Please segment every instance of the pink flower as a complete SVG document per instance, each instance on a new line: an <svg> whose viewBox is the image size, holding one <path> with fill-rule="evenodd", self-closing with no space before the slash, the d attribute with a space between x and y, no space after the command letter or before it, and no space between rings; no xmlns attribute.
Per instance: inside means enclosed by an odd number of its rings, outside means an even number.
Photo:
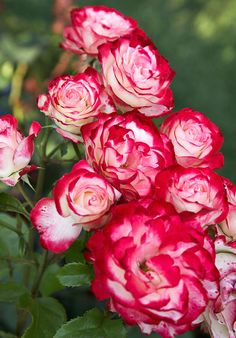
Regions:
<svg viewBox="0 0 236 338"><path fill-rule="evenodd" d="M34 139L38 134L41 129L40 123L34 121L31 125L29 132L29 136L24 137L18 129L18 123L15 117L11 115L6 115L0 118L0 181L1 181L10 186L14 186L18 181L22 175L26 174L29 170L35 169L35 166L28 166L32 156L34 149Z"/></svg>
<svg viewBox="0 0 236 338"><path fill-rule="evenodd" d="M173 144L177 162L184 167L207 167L213 169L223 166L224 159L222 154L219 151L223 143L223 137L218 127L202 113L195 111L189 108L185 108L169 116L163 123L160 130L167 135L171 140Z"/></svg>
<svg viewBox="0 0 236 338"><path fill-rule="evenodd" d="M228 210L226 195L222 178L211 170L206 168L184 168L179 166L175 166L164 171L159 174L156 179L156 192L157 198L163 200L172 204L178 213L182 213L189 219L195 219L204 226L207 225L215 224L224 220L227 214Z"/></svg>
<svg viewBox="0 0 236 338"><path fill-rule="evenodd" d="M228 209L229 207L228 213L226 219L221 222L220 226L225 235L232 238L234 240L236 240L236 185L234 184L229 180L224 178L224 182L226 190L228 205Z"/></svg>
<svg viewBox="0 0 236 338"><path fill-rule="evenodd" d="M89 254L87 256L94 263L95 278L92 283L92 289L99 300L109 299L110 310L118 312L129 325L138 324L144 333L149 334L153 331L159 333L165 338L173 337L192 328L200 315L205 309L210 299L215 299L218 295L218 272L214 264L215 255L212 241L203 231L197 222L186 222L177 215L171 205L159 204L155 201L140 201L117 206L113 208L113 216L110 222L102 229L96 232L88 241Z"/></svg>
<svg viewBox="0 0 236 338"><path fill-rule="evenodd" d="M215 243L216 255L216 266L220 273L220 294L216 301L217 302L210 302L208 307L204 314L204 318L209 331L214 338L235 338L236 334L236 241L227 243L222 236L217 239Z"/></svg>
<svg viewBox="0 0 236 338"><path fill-rule="evenodd" d="M71 217L74 221L74 223L82 225L87 229L98 227L103 225L109 217L109 212L112 205L116 203L120 196L120 193L114 188L103 178L99 175L89 166L85 160L81 160L75 165L70 173L64 175L57 183L54 189L54 198L59 214L64 217Z"/></svg>
<svg viewBox="0 0 236 338"><path fill-rule="evenodd" d="M47 95L43 94L38 97L38 108L46 115L53 119L53 120L58 127L57 130L62 136L71 140L77 143L81 141L80 130L81 126L94 120L98 116L100 112L109 113L116 111L111 99L106 93L100 82L98 73L93 68L87 68L85 72L74 76L68 75L58 77L50 82L48 88L49 91Z"/></svg>
<svg viewBox="0 0 236 338"><path fill-rule="evenodd" d="M114 8L108 8L104 6L86 6L79 9L77 8L71 11L71 16L72 26L64 28L64 36L65 40L61 45L64 49L69 50L75 53L81 54L85 53L91 55L97 55L99 46L106 42L117 40L121 37L130 33L137 27L136 21L131 18L124 16Z"/></svg>
<svg viewBox="0 0 236 338"><path fill-rule="evenodd" d="M30 215L31 221L34 226L40 235L40 242L42 246L46 249L51 251L55 253L59 253L64 251L68 249L71 244L76 240L80 233L82 229L81 225L76 224L73 218L69 216L67 217L62 217L57 211L54 200L50 198L44 198L39 200L35 206L32 210Z"/></svg>
<svg viewBox="0 0 236 338"><path fill-rule="evenodd" d="M109 116L103 115L99 120L87 125L82 128L82 135L84 140L87 160L93 167L98 172L108 180L115 188L121 192L126 200L135 199L141 197L151 196L154 189L155 178L158 172L174 163L174 155L172 145L168 138L164 134L160 134L152 121L136 111L132 111L123 115L117 115Z"/></svg>
<svg viewBox="0 0 236 338"><path fill-rule="evenodd" d="M152 117L157 117L168 113L173 107L173 98L172 93L169 87L175 73L170 67L168 63L159 53L152 43L145 37L143 37L143 33L138 33L126 38L122 38L115 42L102 45L99 49L99 58L101 62L104 84L110 94L114 100L120 107L124 111L129 111L135 108L145 115Z"/></svg>

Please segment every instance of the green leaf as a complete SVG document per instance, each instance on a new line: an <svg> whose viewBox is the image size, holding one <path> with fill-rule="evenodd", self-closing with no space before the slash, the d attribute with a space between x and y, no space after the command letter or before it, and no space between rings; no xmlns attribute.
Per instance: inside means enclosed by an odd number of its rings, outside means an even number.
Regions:
<svg viewBox="0 0 236 338"><path fill-rule="evenodd" d="M40 284L40 292L41 292L43 296L48 296L57 291L63 288L64 288L60 283L58 279L56 274L60 268L57 264L53 264L49 266L44 273L43 277Z"/></svg>
<svg viewBox="0 0 236 338"><path fill-rule="evenodd" d="M78 262L85 263L86 263L86 261L82 252L85 248L87 241L88 234L86 231L82 231L82 232L79 237L69 248L65 253L65 257L66 263Z"/></svg>
<svg viewBox="0 0 236 338"><path fill-rule="evenodd" d="M53 337L53 336L61 325L65 322L66 318L65 311L63 307L56 299L48 297L43 298L33 299L28 299L27 304L22 304L26 310L30 311L32 318L32 322L29 328L25 332L21 338L32 338Z"/></svg>
<svg viewBox="0 0 236 338"><path fill-rule="evenodd" d="M10 282L6 283L0 283L0 301L4 302L17 303L22 296L28 294L28 290L22 285L15 282Z"/></svg>
<svg viewBox="0 0 236 338"><path fill-rule="evenodd" d="M28 214L26 210L20 201L14 197L6 193L2 192L1 194L0 192L0 211L5 212L15 212L23 215L28 218Z"/></svg>
<svg viewBox="0 0 236 338"><path fill-rule="evenodd" d="M16 217L12 217L6 214L2 213L0 213L0 257L8 256L18 256L19 254L19 234L16 233L20 231L17 228L17 221ZM25 237L29 236L28 235L28 230L27 226L23 222L21 229L21 234Z"/></svg>
<svg viewBox="0 0 236 338"><path fill-rule="evenodd" d="M92 309L84 314L82 317L78 317L68 322L61 327L53 338L112 338L124 338L128 336L121 320L112 320L104 316L104 315L100 310L96 309Z"/></svg>
<svg viewBox="0 0 236 338"><path fill-rule="evenodd" d="M83 263L69 263L61 268L57 275L59 280L61 284L68 287L72 287L90 285L90 283L93 278L93 270L91 265Z"/></svg>

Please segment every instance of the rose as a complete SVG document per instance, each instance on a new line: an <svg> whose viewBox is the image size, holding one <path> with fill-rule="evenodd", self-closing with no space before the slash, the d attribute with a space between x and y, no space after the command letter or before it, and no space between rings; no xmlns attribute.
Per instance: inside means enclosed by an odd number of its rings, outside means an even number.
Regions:
<svg viewBox="0 0 236 338"><path fill-rule="evenodd" d="M154 189L155 178L158 172L174 163L174 155L172 145L168 138L164 134L160 134L158 130L152 121L136 111L132 111L123 115L116 115L110 116L104 115L100 117L98 121L93 122L82 127L82 134L85 145L86 158L92 167L108 180L115 188L121 192L126 200L135 199L141 197L151 196Z"/></svg>
<svg viewBox="0 0 236 338"><path fill-rule="evenodd" d="M124 111L129 111L135 108L145 115L152 117L157 117L168 113L173 107L173 97L169 86L175 73L170 67L168 63L159 53L153 44L145 37L143 37L143 33L139 33L126 38L122 38L113 43L109 43L102 45L99 49L99 58L101 62L104 83L106 88L114 100L120 107Z"/></svg>
<svg viewBox="0 0 236 338"><path fill-rule="evenodd" d="M183 221L170 205L160 204L155 201L137 201L113 207L111 221L102 229L94 234L89 240L87 257L94 263L95 278L92 282L92 289L99 300L109 299L109 310L118 312L129 325L138 324L144 333L149 334L153 331L158 333L167 338L173 337L190 329L194 326L198 317L205 309L209 299L215 299L218 295L218 272L214 264L215 255L212 241L203 231L198 223Z"/></svg>
<svg viewBox="0 0 236 338"><path fill-rule="evenodd" d="M213 224L215 224L224 220L227 214L228 210L226 195L222 177L207 168L184 168L177 165L158 174L156 180L156 195L158 199L171 203L175 208L178 213L184 213L185 217L198 220L203 226Z"/></svg>
<svg viewBox="0 0 236 338"><path fill-rule="evenodd" d="M38 134L41 129L40 123L34 121L31 125L29 131L29 136L25 137L22 134L18 129L18 123L15 117L8 114L0 117L0 181L1 181L10 186L13 186L17 183L21 176L25 174L31 170L37 168L34 165L28 166L32 156L34 149L34 139Z"/></svg>
<svg viewBox="0 0 236 338"><path fill-rule="evenodd" d="M223 137L218 127L202 113L195 111L189 108L185 108L171 115L166 119L164 121L161 127L161 131L167 135L171 140L173 144L177 162L184 167L207 167L213 169L223 166L224 161L223 156L219 151L223 143Z"/></svg>
<svg viewBox="0 0 236 338"><path fill-rule="evenodd" d="M108 8L104 6L86 6L79 9L77 8L71 11L71 16L72 26L64 28L64 36L65 40L61 45L64 49L69 50L75 53L82 54L84 53L95 56L97 55L99 46L106 42L117 40L122 36L129 34L137 27L136 21L131 18L126 17L114 8Z"/></svg>
<svg viewBox="0 0 236 338"><path fill-rule="evenodd" d="M120 198L120 193L114 188L103 178L99 175L89 166L85 160L82 160L75 164L71 172L66 174L59 179L54 188L54 198L57 209L60 215L64 217L71 217L74 221L74 223L82 225L87 229L94 228L98 226L102 226L106 221L109 216L110 207Z"/></svg>
<svg viewBox="0 0 236 338"><path fill-rule="evenodd" d="M221 236L216 239L215 243L216 255L216 265L219 270L220 274L220 294L216 301L217 302L210 302L208 307L204 314L204 317L208 328L212 336L216 338L235 338L236 328L236 241L227 243L224 237Z"/></svg>
<svg viewBox="0 0 236 338"><path fill-rule="evenodd" d="M224 182L226 190L227 197L228 203L228 209L229 207L228 213L226 219L221 222L220 226L225 235L229 236L230 237L235 240L236 238L236 186L229 180L224 178Z"/></svg>
<svg viewBox="0 0 236 338"><path fill-rule="evenodd" d="M40 242L43 247L47 250L49 250L55 253L60 253L68 249L71 244L76 240L80 233L82 229L81 225L75 224L73 217L62 217L57 211L54 200L50 198L44 198L38 201L32 210L30 215L31 221L33 225L40 234Z"/></svg>
<svg viewBox="0 0 236 338"><path fill-rule="evenodd" d="M38 97L38 108L46 115L53 119L53 120L58 127L57 130L62 136L71 140L77 143L81 141L80 130L81 126L94 120L99 115L100 111L108 113L116 111L112 101L106 93L100 82L98 73L93 68L87 68L85 72L74 76L70 75L61 76L56 78L49 83L47 95L43 94Z"/></svg>

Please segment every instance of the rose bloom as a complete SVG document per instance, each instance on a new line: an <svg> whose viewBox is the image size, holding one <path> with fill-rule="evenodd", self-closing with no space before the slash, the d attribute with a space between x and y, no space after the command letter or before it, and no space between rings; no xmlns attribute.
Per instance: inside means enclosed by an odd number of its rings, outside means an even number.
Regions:
<svg viewBox="0 0 236 338"><path fill-rule="evenodd" d="M121 194L114 188L103 178L99 175L89 166L85 160L82 160L75 164L71 172L64 175L56 184L53 191L54 198L57 210L61 216L66 217L71 216L77 224L83 225L85 229L95 228L104 224L109 216L109 212L112 205L119 199Z"/></svg>
<svg viewBox="0 0 236 338"><path fill-rule="evenodd" d="M41 129L40 123L34 121L31 125L29 131L29 136L25 137L22 134L18 129L18 123L16 118L8 114L0 117L0 181L1 181L10 186L13 186L17 183L21 176L25 174L31 170L37 168L34 165L28 166L32 156L34 149L34 139L38 134Z"/></svg>
<svg viewBox="0 0 236 338"><path fill-rule="evenodd" d="M86 125L82 129L82 135L84 140L86 156L88 161L93 168L108 180L116 189L120 191L126 200L136 199L142 197L151 196L154 190L155 177L159 171L173 164L174 160L173 146L169 140L164 134L160 134L157 128L152 121L136 111L121 115L113 114L113 116L102 115L99 120Z"/></svg>
<svg viewBox="0 0 236 338"><path fill-rule="evenodd" d="M223 155L219 151L223 143L223 137L218 127L209 119L201 113L193 110L189 108L185 108L171 115L166 119L164 121L161 127L161 131L167 135L171 140L173 144L177 162L184 167L207 167L213 169L223 166L224 160Z"/></svg>
<svg viewBox="0 0 236 338"><path fill-rule="evenodd" d="M99 46L106 42L117 40L121 37L130 33L137 27L136 21L131 18L126 17L114 8L108 8L104 6L84 6L86 7L73 9L71 12L71 18L72 26L64 28L64 37L65 41L60 45L65 49L80 54L88 54L93 56L97 55Z"/></svg>
<svg viewBox="0 0 236 338"><path fill-rule="evenodd" d="M228 207L227 200L222 177L207 168L185 168L178 166L174 166L174 167L167 169L159 174L156 179L156 195L158 199L171 203L175 208L178 213L183 213L184 216L190 219L196 219L204 226L218 223L225 219L228 211Z"/></svg>
<svg viewBox="0 0 236 338"><path fill-rule="evenodd" d="M85 72L74 76L70 75L61 76L56 78L49 83L48 90L48 94L39 95L37 104L39 109L47 116L53 119L53 120L58 127L57 130L62 136L71 140L77 143L81 141L80 130L81 126L94 120L98 116L100 112L109 113L116 111L111 98L106 93L102 85L100 84L99 75L93 68L87 68Z"/></svg>
<svg viewBox="0 0 236 338"><path fill-rule="evenodd" d="M217 338L235 338L236 334L236 241L227 243L223 235L217 238L215 242L216 256L216 266L220 273L220 294L216 302L210 302L208 307L204 314L204 318L206 322L206 325L212 337Z"/></svg>
<svg viewBox="0 0 236 338"><path fill-rule="evenodd" d="M51 251L55 253L60 253L68 249L73 242L77 239L82 229L81 225L76 224L75 220L70 216L66 217L62 217L58 212L54 200L51 198L43 198L38 201L32 210L30 214L31 221L36 230L39 232L41 245L47 250Z"/></svg>
<svg viewBox="0 0 236 338"><path fill-rule="evenodd" d="M170 67L168 63L159 53L155 46L141 33L138 32L130 37L122 38L115 42L102 45L99 49L99 58L101 62L104 84L110 94L122 111L129 111L135 108L145 115L152 117L157 117L168 113L173 107L173 97L172 92L169 87L175 73Z"/></svg>
<svg viewBox="0 0 236 338"><path fill-rule="evenodd" d="M153 331L158 333L165 338L169 338L189 330L197 324L199 315L204 311L210 299L215 299L218 295L218 272L214 264L215 254L212 241L197 222L187 222L181 219L171 205L160 204L155 201L141 201L131 202L114 207L112 211L113 215L111 221L102 229L98 231L89 239L87 258L94 263L95 278L92 283L92 289L99 300L109 299L109 310L118 312L127 324L133 325L138 324L144 334L149 334Z"/></svg>
<svg viewBox="0 0 236 338"><path fill-rule="evenodd" d="M229 210L228 211L227 217L221 222L220 226L224 234L230 237L234 240L236 240L236 185L229 180L225 178L224 179L224 183L226 190L228 205Z"/></svg>

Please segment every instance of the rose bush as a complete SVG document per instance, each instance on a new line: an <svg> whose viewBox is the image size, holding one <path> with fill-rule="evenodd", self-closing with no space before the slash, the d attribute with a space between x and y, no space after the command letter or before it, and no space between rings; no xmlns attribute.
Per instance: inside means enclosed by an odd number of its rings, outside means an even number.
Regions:
<svg viewBox="0 0 236 338"><path fill-rule="evenodd" d="M123 115L101 116L99 120L86 125L82 129L82 134L85 146L86 158L93 168L103 176L118 190L122 193L123 197L127 200L135 199L141 197L151 196L154 190L155 177L159 171L173 164L174 160L173 146L169 140L164 134L160 134L153 122L138 112L134 111Z"/></svg>
<svg viewBox="0 0 236 338"><path fill-rule="evenodd" d="M178 213L183 213L184 216L189 219L195 219L200 222L203 226L208 225L215 224L224 220L228 212L228 207L227 200L222 177L207 168L184 168L180 166L175 166L159 173L156 179L156 195L158 199L171 203L175 208Z"/></svg>
<svg viewBox="0 0 236 338"><path fill-rule="evenodd" d="M205 309L210 299L215 299L218 295L218 272L214 265L214 259L215 255L212 241L203 231L197 222L184 222L170 205L160 204L155 201L145 201L132 202L113 208L113 218L106 227L96 233L89 239L88 246L89 252L88 257L93 262L95 273L95 278L92 283L92 289L99 300L109 299L109 310L118 312L129 325L138 324L144 333L149 334L154 331L166 338L173 337L190 329L194 326L194 322Z"/></svg>
<svg viewBox="0 0 236 338"><path fill-rule="evenodd" d="M189 108L185 108L171 115L165 119L161 126L161 132L165 133L169 137L173 144L175 152L176 159L179 164L184 167L207 167L213 169L223 166L224 162L223 155L219 151L223 143L223 137L218 127L202 113L195 111Z"/></svg>
<svg viewBox="0 0 236 338"><path fill-rule="evenodd" d="M34 165L28 166L32 156L34 149L34 140L40 131L41 127L39 123L34 121L31 125L29 131L29 136L25 137L22 134L18 129L18 123L16 118L11 115L6 115L0 118L0 181L1 181L10 186L13 186L17 183L21 176L25 174L31 170L36 168Z"/></svg>
<svg viewBox="0 0 236 338"><path fill-rule="evenodd" d="M72 26L66 27L64 31L64 42L60 45L65 49L80 54L97 55L99 46L106 42L114 41L125 35L129 34L138 26L134 19L126 17L114 8L108 8L104 6L86 6L79 9L75 9L71 11L71 18Z"/></svg>
<svg viewBox="0 0 236 338"><path fill-rule="evenodd" d="M141 32L126 38L121 38L115 42L102 45L99 49L99 59L102 65L102 71L104 83L106 88L114 100L122 111L129 111L135 108L145 115L152 117L157 117L168 113L173 107L173 97L172 92L169 87L172 80L175 74L167 62L159 53L153 44Z"/></svg>
<svg viewBox="0 0 236 338"><path fill-rule="evenodd" d="M4 192L0 192L0 231L1 263L0 302L15 302L12 327L16 328L14 334L0 331L0 336L44 338L78 337L127 337L121 318L127 326L137 324L144 334L159 333L164 338L172 338L194 328L201 323L214 338L235 337L236 323L236 221L236 186L212 170L223 166L223 155L219 152L224 139L217 126L201 113L188 108L169 115L164 122L152 121L151 117L159 117L172 111L173 97L170 87L174 72L152 42L133 20L112 9L101 6L88 6L72 11L72 26L65 29L63 47L81 55L77 61L65 51L51 74L61 74L70 69L82 72L75 75L62 75L49 82L48 93L38 96L38 108L55 123L57 132L70 141L58 143L54 125L46 124L36 145L35 166L29 164L34 148L34 139L42 127L36 121L31 124L29 136L24 137L18 129L16 118L8 114L0 119L0 181L13 186L31 169L39 168L31 178L23 177L24 184L17 184L12 191L3 185ZM65 311L60 301L62 287L78 287L91 285L98 300L108 300L108 309L120 315L120 320L104 311L93 309L66 323ZM15 104L13 114L27 121L31 118L19 110L19 92L27 66L20 62L12 71L12 85L9 102ZM37 90L37 80L29 79L27 86L31 93ZM4 73L10 72L7 63ZM20 86L15 86L20 78ZM39 234L33 231L32 224Z"/></svg>
<svg viewBox="0 0 236 338"><path fill-rule="evenodd" d="M80 142L81 140L80 130L81 126L94 120L98 116L100 112L109 113L116 111L112 101L105 91L100 83L99 75L93 68L87 68L84 73L78 74L74 76L68 75L58 77L50 82L48 86L48 94L43 94L38 97L38 108L47 116L53 119L53 120L58 127L57 132L76 143Z"/></svg>

